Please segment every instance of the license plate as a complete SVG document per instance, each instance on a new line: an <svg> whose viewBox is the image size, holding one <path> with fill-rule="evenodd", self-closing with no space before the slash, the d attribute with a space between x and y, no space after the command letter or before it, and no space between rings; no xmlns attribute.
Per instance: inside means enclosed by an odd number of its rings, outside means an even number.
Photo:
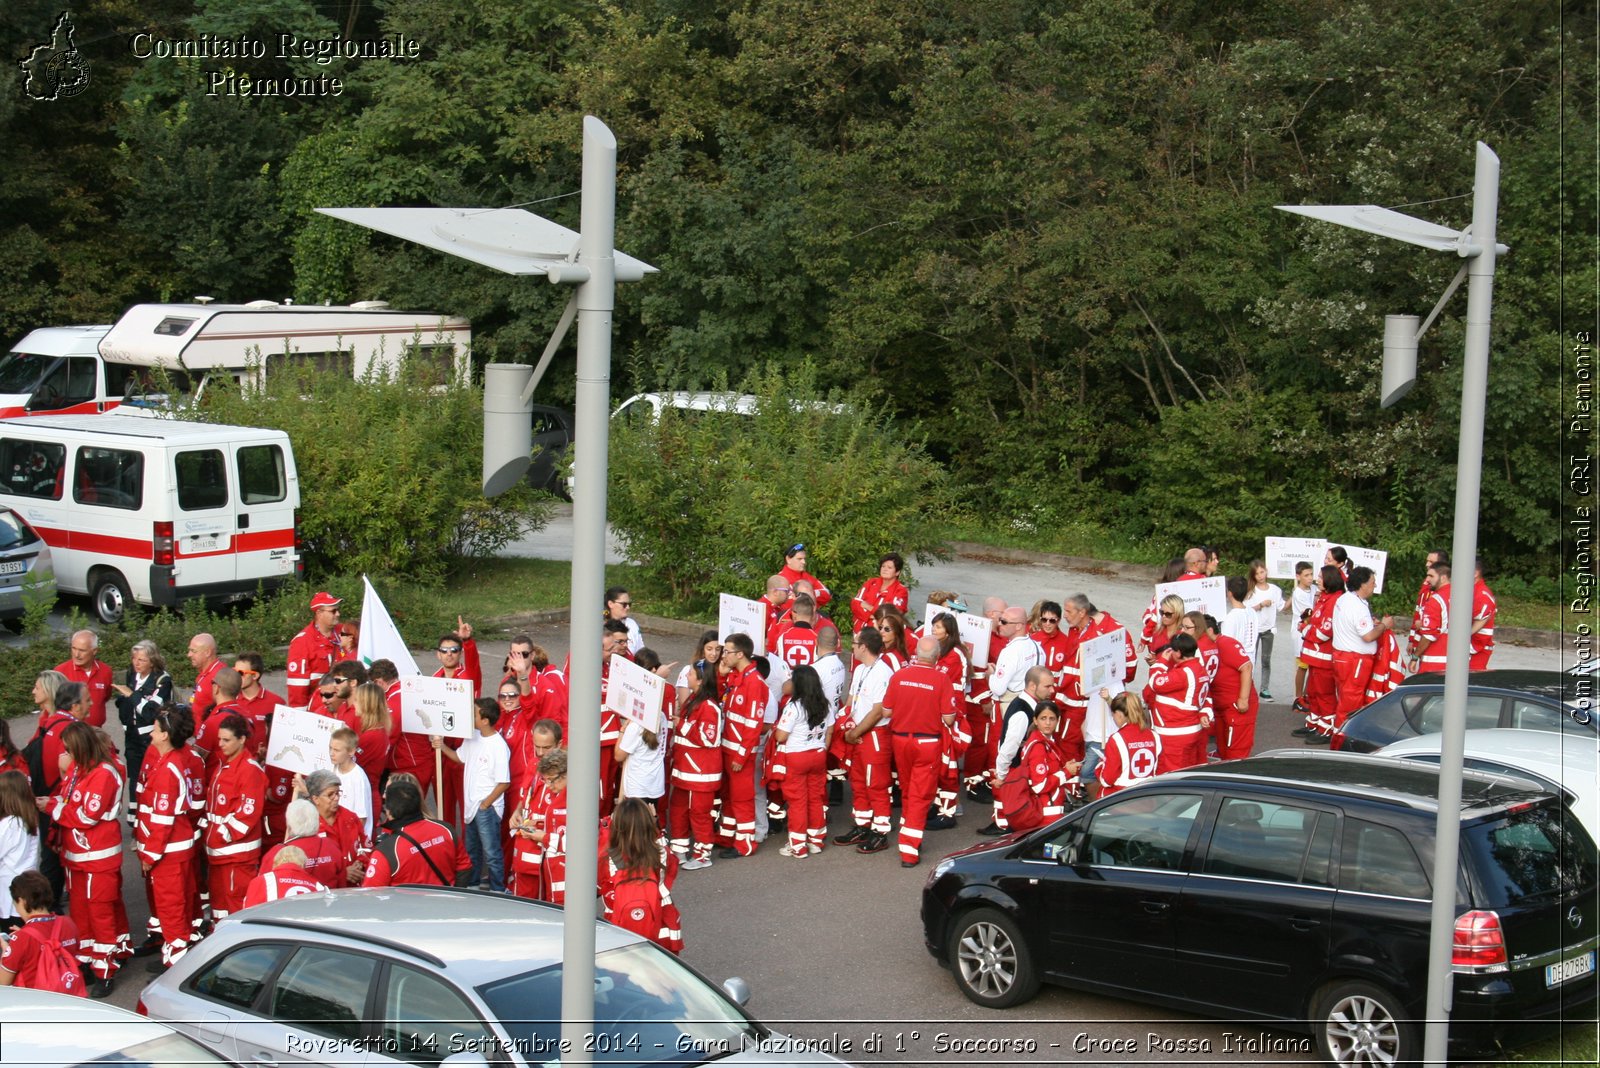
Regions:
<svg viewBox="0 0 1600 1068"><path fill-rule="evenodd" d="M1582 976L1588 975L1595 970L1596 952L1591 951L1580 956L1550 965L1546 968L1546 987L1553 987Z"/></svg>
<svg viewBox="0 0 1600 1068"><path fill-rule="evenodd" d="M186 553L193 554L213 551L218 548L220 541L220 536L214 535L199 536L186 539L184 547Z"/></svg>
<svg viewBox="0 0 1600 1068"><path fill-rule="evenodd" d="M4 575L23 574L27 569L27 562L22 560L16 560L12 561L0 561L0 575Z"/></svg>

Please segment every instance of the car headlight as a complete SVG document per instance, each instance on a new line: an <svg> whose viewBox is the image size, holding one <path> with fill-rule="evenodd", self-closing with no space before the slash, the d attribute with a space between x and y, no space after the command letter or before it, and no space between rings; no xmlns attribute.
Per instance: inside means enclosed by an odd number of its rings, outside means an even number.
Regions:
<svg viewBox="0 0 1600 1068"><path fill-rule="evenodd" d="M927 879L927 884L931 885L954 867L955 863L954 858L947 857L941 860L934 866Z"/></svg>

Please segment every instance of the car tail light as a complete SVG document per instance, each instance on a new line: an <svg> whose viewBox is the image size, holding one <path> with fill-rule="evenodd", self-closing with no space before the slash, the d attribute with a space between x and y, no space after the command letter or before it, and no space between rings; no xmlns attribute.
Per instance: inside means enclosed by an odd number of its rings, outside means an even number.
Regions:
<svg viewBox="0 0 1600 1068"><path fill-rule="evenodd" d="M1497 913L1485 910L1474 910L1462 915L1455 923L1451 965L1458 967L1477 968L1490 965L1505 965L1508 959L1503 933Z"/></svg>
<svg viewBox="0 0 1600 1068"><path fill-rule="evenodd" d="M153 527L153 563L159 566L173 566L175 562L173 522L154 522Z"/></svg>

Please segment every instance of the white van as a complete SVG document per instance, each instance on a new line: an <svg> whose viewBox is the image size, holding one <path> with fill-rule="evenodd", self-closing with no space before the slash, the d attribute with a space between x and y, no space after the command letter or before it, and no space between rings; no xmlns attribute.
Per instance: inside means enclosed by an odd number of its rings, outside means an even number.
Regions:
<svg viewBox="0 0 1600 1068"><path fill-rule="evenodd" d="M193 597L231 601L296 579L302 567L297 542L298 477L289 438L283 431L185 422L164 418L111 414L0 419L0 502L17 510L51 547L59 591L88 594L101 621L117 622L131 602L168 607Z"/></svg>
<svg viewBox="0 0 1600 1068"><path fill-rule="evenodd" d="M244 306L208 303L134 305L113 325L50 327L33 330L0 359L0 418L49 414L102 414L127 403L165 407L177 398L151 394L158 367L181 395L202 393L207 380L226 377L259 387L265 377L303 366L337 367L357 377L372 373L394 374L404 360L423 360L428 374L441 384L468 372L471 329L468 321L428 312L397 311L376 300L345 306L287 305L261 300Z"/></svg>

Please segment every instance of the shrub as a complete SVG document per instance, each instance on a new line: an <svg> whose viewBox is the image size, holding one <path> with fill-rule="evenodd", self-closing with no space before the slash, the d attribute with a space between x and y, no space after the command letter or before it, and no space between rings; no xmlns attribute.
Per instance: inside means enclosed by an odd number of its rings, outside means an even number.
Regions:
<svg viewBox="0 0 1600 1068"><path fill-rule="evenodd" d="M760 595L766 577L782 566L781 546L796 541L807 543L813 567L842 602L850 597L861 580L875 574L878 556L889 551L926 560L941 557L938 528L951 503L946 475L917 442L893 428L883 408L871 404L863 393L823 394L809 365L787 372L771 367L751 372L741 387L757 399L753 415L686 412L666 407L655 420L647 409L612 423L608 512L613 532L628 554L691 610L713 605L719 591Z"/></svg>

